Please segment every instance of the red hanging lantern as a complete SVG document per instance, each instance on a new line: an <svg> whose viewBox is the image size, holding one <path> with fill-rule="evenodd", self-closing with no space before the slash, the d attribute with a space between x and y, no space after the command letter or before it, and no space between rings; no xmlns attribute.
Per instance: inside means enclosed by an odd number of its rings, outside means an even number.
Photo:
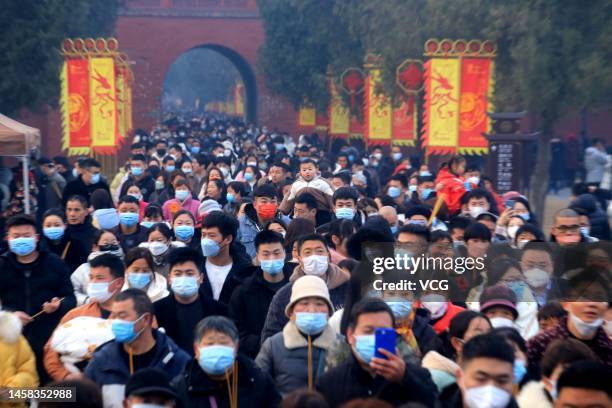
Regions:
<svg viewBox="0 0 612 408"><path fill-rule="evenodd" d="M355 100L356 96L364 91L365 85L365 74L361 69L357 68L348 68L341 74L340 79L340 85L342 90L346 93L351 96L351 109L353 109L355 105Z"/></svg>
<svg viewBox="0 0 612 408"><path fill-rule="evenodd" d="M408 96L408 112L412 113L414 109L414 101L415 95L422 91L424 84L424 69L422 61L411 59L406 59L396 68L396 83Z"/></svg>

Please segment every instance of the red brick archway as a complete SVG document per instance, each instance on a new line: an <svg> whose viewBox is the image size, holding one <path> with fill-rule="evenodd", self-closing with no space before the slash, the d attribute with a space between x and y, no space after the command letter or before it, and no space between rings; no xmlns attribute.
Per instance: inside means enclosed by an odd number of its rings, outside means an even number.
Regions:
<svg viewBox="0 0 612 408"><path fill-rule="evenodd" d="M254 73L249 63L239 54L233 50L217 44L204 44L195 48L206 49L214 51L218 53L230 61L236 68L243 82L245 90L245 115L248 122L257 123L257 81ZM168 74L168 71L165 72L164 80ZM195 49L193 48L184 52L186 53ZM170 70L171 66L167 68Z"/></svg>
<svg viewBox="0 0 612 408"><path fill-rule="evenodd" d="M233 62L245 81L249 119L261 124L287 131L294 136L296 129L296 113L292 106L282 98L271 94L266 88L263 80L256 70L257 51L264 39L263 23L259 16L255 0L127 0L125 8L121 11L116 24L116 34L122 51L128 53L135 79L133 98L133 123L135 128L149 129L158 119L165 76L172 63L183 53L198 47L206 47L219 52ZM63 154L61 147L61 116L58 110L47 106L36 112L23 110L18 117L23 122L42 130L42 152L47 155ZM119 157L124 159L126 152L124 148Z"/></svg>
<svg viewBox="0 0 612 408"><path fill-rule="evenodd" d="M165 76L173 62L182 54L194 48L203 47L219 52L233 63L240 73L245 84L247 118L251 121L294 132L296 114L292 106L281 98L270 94L266 89L263 80L256 70L257 51L264 39L263 26L254 0L131 0L117 21L116 31L121 50L127 53L131 61L135 79L134 90L134 126L148 128L157 120Z"/></svg>

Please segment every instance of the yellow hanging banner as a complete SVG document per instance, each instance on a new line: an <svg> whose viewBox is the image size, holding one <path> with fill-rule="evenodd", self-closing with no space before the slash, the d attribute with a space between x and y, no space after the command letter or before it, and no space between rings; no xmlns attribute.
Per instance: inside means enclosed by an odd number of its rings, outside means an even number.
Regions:
<svg viewBox="0 0 612 408"><path fill-rule="evenodd" d="M316 112L314 107L301 106L299 110L298 125L302 127L307 127L312 126L313 128L316 124Z"/></svg>
<svg viewBox="0 0 612 408"><path fill-rule="evenodd" d="M330 134L337 135L349 135L349 125L350 121L349 114L349 110L345 107L332 79L329 82L331 99L329 116L330 118Z"/></svg>
<svg viewBox="0 0 612 408"><path fill-rule="evenodd" d="M90 112L91 122L91 128L92 146L98 152L102 152L108 148L114 149L117 142L117 108L114 59L109 57L90 58L90 88L91 108Z"/></svg>
<svg viewBox="0 0 612 408"><path fill-rule="evenodd" d="M426 63L426 93L424 133L428 155L434 153L445 154L454 152L458 144L459 127L460 123L459 107L461 60L456 58L434 58Z"/></svg>
<svg viewBox="0 0 612 408"><path fill-rule="evenodd" d="M384 95L376 92L381 83L381 74L379 69L372 69L369 74L367 81L366 107L367 111L366 119L367 119L366 133L368 141L375 140L379 142L391 142L392 134L392 106L388 98Z"/></svg>
<svg viewBox="0 0 612 408"><path fill-rule="evenodd" d="M236 110L236 114L240 116L244 116L244 102L243 93L244 87L242 83L243 82L240 82L236 84L234 91L235 97L234 95Z"/></svg>

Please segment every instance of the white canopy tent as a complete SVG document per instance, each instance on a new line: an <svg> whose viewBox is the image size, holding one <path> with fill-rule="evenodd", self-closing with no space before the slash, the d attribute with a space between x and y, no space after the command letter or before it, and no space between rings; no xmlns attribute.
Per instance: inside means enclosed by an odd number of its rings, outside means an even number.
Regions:
<svg viewBox="0 0 612 408"><path fill-rule="evenodd" d="M30 213L29 165L30 152L34 149L40 147L40 130L35 128L30 127L14 120L4 115L0 114L0 156L10 156L22 159L23 172L24 202L24 207L26 215Z"/></svg>

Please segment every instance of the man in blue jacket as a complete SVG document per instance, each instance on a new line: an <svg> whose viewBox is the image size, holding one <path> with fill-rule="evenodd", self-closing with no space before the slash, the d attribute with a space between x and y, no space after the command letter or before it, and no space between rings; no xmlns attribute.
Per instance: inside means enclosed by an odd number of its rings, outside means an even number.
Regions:
<svg viewBox="0 0 612 408"><path fill-rule="evenodd" d="M125 385L132 374L138 370L150 367L160 368L171 377L177 376L183 370L190 358L188 354L177 346L173 341L162 332L153 329L154 309L151 302L145 292L137 289L128 289L118 294L113 304L110 318L112 323L112 329L115 339L100 346L95 352L85 371L85 376L91 379L101 388L105 407L122 407L122 403Z"/></svg>

